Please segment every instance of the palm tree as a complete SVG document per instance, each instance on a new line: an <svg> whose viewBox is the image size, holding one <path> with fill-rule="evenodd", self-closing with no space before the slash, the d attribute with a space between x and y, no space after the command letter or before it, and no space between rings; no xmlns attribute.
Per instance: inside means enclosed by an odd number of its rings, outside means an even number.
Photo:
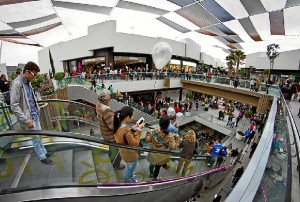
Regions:
<svg viewBox="0 0 300 202"><path fill-rule="evenodd" d="M237 50L233 52L236 64L236 75L238 75L239 69L239 65L245 60L246 56L244 52L240 50Z"/></svg>
<svg viewBox="0 0 300 202"><path fill-rule="evenodd" d="M228 69L228 76L230 77L232 76L232 72L234 68L233 67L235 64L235 57L232 53L226 57Z"/></svg>
<svg viewBox="0 0 300 202"><path fill-rule="evenodd" d="M278 57L280 53L279 54L278 49L280 49L279 45L277 44L270 44L267 46L267 50L266 54L270 62L270 68L268 76L268 83L266 92L268 95L268 89L271 82L270 81L271 70L273 69L274 64L274 60Z"/></svg>

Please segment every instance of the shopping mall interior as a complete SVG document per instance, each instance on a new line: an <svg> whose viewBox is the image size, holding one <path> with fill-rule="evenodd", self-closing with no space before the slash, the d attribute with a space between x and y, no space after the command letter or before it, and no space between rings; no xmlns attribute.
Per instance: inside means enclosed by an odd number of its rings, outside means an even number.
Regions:
<svg viewBox="0 0 300 202"><path fill-rule="evenodd" d="M250 1L244 0L100 0L7 0L0 2L0 167L0 201L156 201L179 201L248 202L252 201L299 202L300 180L299 170L300 156L300 98L299 85L300 77L300 0L254 0Z"/></svg>

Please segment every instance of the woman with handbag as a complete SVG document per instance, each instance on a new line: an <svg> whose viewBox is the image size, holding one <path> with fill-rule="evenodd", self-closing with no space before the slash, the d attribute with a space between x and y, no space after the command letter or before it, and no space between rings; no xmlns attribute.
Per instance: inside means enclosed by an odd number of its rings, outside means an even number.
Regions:
<svg viewBox="0 0 300 202"><path fill-rule="evenodd" d="M183 148L181 152L182 154L186 154L188 156L182 156L180 157L176 172L177 173L179 173L183 165L183 168L181 176L185 176L185 174L189 165L191 161L193 156L191 156L195 153L196 145L196 135L194 131L193 130L189 130L184 137L180 145L179 144L179 148Z"/></svg>
<svg viewBox="0 0 300 202"><path fill-rule="evenodd" d="M160 130L150 131L148 131L146 136L145 138L145 142L152 142L150 149L156 150L167 151L176 149L178 146L180 141L180 137L179 136L169 132L167 129L170 123L170 120L168 116L166 116L161 118L159 122ZM149 177L153 177L154 180L158 178L159 172L161 167L167 168L167 164L170 160L170 156L169 154L165 154L150 152L147 157L147 159L150 163L149 169L150 173Z"/></svg>
<svg viewBox="0 0 300 202"><path fill-rule="evenodd" d="M134 110L130 107L129 106L125 106L120 110L115 112L114 115L114 136L115 138L117 143L131 146L135 146L138 147L139 145L141 134L141 130L144 126L144 123L138 124L138 123L133 126L133 128L129 128L128 124L132 122ZM125 182L138 182L138 181L134 179L134 174L133 174L136 167L139 155L137 150L125 149L126 148L121 148L119 149L121 158L126 162Z"/></svg>

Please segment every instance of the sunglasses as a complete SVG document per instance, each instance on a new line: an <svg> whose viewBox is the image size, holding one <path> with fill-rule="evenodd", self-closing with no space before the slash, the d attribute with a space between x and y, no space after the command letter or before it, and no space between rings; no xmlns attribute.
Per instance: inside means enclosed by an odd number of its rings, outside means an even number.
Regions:
<svg viewBox="0 0 300 202"><path fill-rule="evenodd" d="M32 71L28 70L26 71L30 72L35 78L37 75L38 74L34 74Z"/></svg>

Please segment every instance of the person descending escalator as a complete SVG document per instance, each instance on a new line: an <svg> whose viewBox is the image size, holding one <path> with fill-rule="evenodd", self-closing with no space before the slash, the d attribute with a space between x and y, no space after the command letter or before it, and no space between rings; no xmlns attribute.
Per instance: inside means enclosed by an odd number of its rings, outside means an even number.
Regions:
<svg viewBox="0 0 300 202"><path fill-rule="evenodd" d="M242 165L241 167L237 169L234 176L233 177L232 184L233 182L231 189L233 189L233 188L239 180L242 175L244 171L244 167Z"/></svg>
<svg viewBox="0 0 300 202"><path fill-rule="evenodd" d="M115 138L117 143L132 146L138 147L139 145L140 140L141 136L141 129L144 127L145 123L140 123L142 124L137 123L131 128L127 125L132 122L133 118L134 112L133 108L129 106L125 106L120 110L115 112L114 117L114 136ZM137 150L128 149L122 148L120 148L120 154L122 158L126 163L125 182L131 183L132 182L138 182L135 178L134 172L137 165L139 154Z"/></svg>
<svg viewBox="0 0 300 202"><path fill-rule="evenodd" d="M192 155L193 155L196 148L196 143L197 145L196 139L196 135L194 131L190 129L184 137L179 146L179 148L183 148L181 152L182 154L186 154L188 156L181 156L179 160L178 167L177 165L176 173L179 173L181 169L182 165L183 167L183 168L181 176L185 176L187 170L190 163L192 159Z"/></svg>
<svg viewBox="0 0 300 202"><path fill-rule="evenodd" d="M156 150L167 151L173 150L177 148L178 148L179 145L181 140L179 136L172 133L167 130L168 127L170 123L170 120L168 116L165 116L160 119L159 123L160 129L153 131L147 131L147 134L145 138L145 142L152 143L150 149ZM170 160L170 155L168 154L154 153L151 152L147 155L147 159L150 163L149 169L150 173L149 177L153 178L154 180L159 179L158 177L161 166L162 167L166 169L169 168L167 164Z"/></svg>

